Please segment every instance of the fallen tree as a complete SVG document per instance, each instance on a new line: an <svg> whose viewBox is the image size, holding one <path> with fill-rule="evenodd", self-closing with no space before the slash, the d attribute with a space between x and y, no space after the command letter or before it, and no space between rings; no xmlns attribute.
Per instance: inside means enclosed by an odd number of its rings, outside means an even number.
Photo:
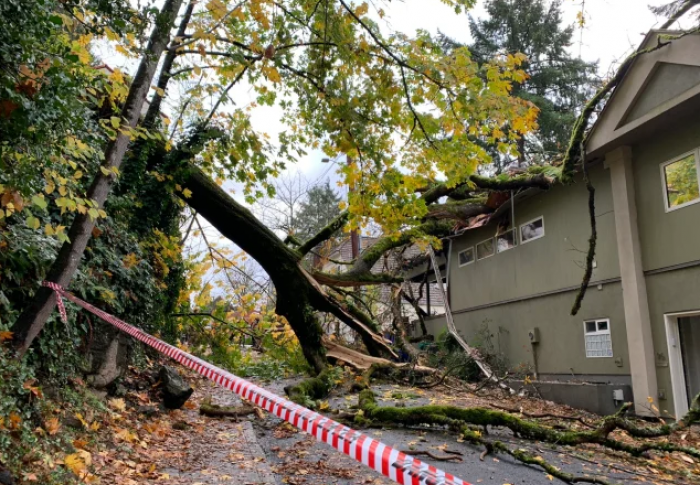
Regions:
<svg viewBox="0 0 700 485"><path fill-rule="evenodd" d="M312 369L319 374L329 366L318 313L329 313L360 335L364 347L372 357L397 357L370 315L334 296L343 288L402 282L395 274L374 271L386 253L419 240L435 241L470 223L471 218L490 214L508 199L510 191L525 189L545 190L554 184L571 182L583 156L582 149L592 114L618 83L635 57L652 50L638 51L626 61L610 82L588 103L576 123L561 166L532 166L516 173L487 177L477 174L475 167L490 160L482 145L499 143L503 149L517 149L517 140L535 126L536 111L529 102L509 96L511 80L522 76L517 55L478 67L463 48L446 52L430 38L403 43L382 35L365 10L341 0L323 13L303 2L292 2L281 10L279 21L286 26L284 38L259 39L264 14L247 5L222 5L223 11L193 13L196 2L190 2L177 35L169 46L164 46L175 23L174 11L152 35L160 38L155 57L166 54L151 107L158 106L172 80L201 69L201 58L217 63L211 91L220 94L208 115L179 140L170 154L157 151L162 160L150 160L148 166L171 184L175 194L263 267L275 285L277 313L288 320ZM229 177L245 184L248 191L254 182L265 186L266 178L281 169L263 138L252 130L250 120L242 110L223 117L219 111L233 87L244 80L251 82L264 102L271 103L269 84L283 83L285 92L298 96L298 103L285 108L285 116L297 138L283 140L282 156L330 136L324 149L329 153L347 153L354 161L343 168L350 189L350 209L294 250L216 183L215 177ZM354 228L369 218L384 225L386 235L361 253L345 272L332 273L306 268L303 261L307 252L349 225ZM53 308L53 297L43 289L14 328L17 347L25 351ZM82 234L68 261L57 261L55 265L62 275L58 283L67 286L80 258L86 237L83 217L78 217L69 235ZM593 233L578 303L585 292L596 241ZM433 104L446 106L437 114L418 109L427 91ZM130 126L138 122L136 94L127 100ZM345 65L346 69L334 72L333 83L325 78L329 65ZM405 136L404 148L396 153L393 139ZM130 90L142 97L141 75ZM187 19L197 18L193 33L187 33ZM146 117L150 126L157 108L151 108ZM152 77L156 66L148 60L148 78ZM493 373L482 365L483 374L494 380ZM447 180L438 181L437 172L448 173ZM674 39L666 39L654 48L661 48ZM120 151L129 141L120 136ZM190 93L194 103L201 90ZM328 28L332 25L347 25L347 29ZM190 114L203 112L202 105Z"/></svg>
<svg viewBox="0 0 700 485"><path fill-rule="evenodd" d="M541 457L511 446L499 439L487 436L488 427L504 428L509 430L517 437L564 446L576 446L584 444L593 444L607 449L639 456L651 451L666 453L679 452L695 458L700 458L700 449L690 446L677 445L665 440L654 440L654 438L667 438L673 433L684 430L694 424L700 423L700 395L695 397L687 414L673 424L663 424L659 426L641 426L628 419L626 414L633 407L630 403L623 405L615 414L601 418L599 424L592 429L580 430L572 428L555 429L531 419L527 420L508 412L478 407L470 408L436 405L412 407L387 407L378 405L372 389L364 389L359 393L358 408L363 412L355 416L355 423L366 426L376 426L393 425L437 427L441 430L448 429L464 440L484 447L482 459L489 453L506 453L522 463L538 466L551 475L569 483L584 482L608 485L608 481L595 477L574 475L563 471L547 462ZM616 431L624 431L633 440L625 439Z"/></svg>

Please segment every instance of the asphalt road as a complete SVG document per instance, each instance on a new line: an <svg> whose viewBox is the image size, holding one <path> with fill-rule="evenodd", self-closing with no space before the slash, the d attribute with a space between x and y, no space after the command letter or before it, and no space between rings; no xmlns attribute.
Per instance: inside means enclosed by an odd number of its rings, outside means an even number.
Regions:
<svg viewBox="0 0 700 485"><path fill-rule="evenodd" d="M254 420L253 425L257 439L278 484L313 485L387 484L393 482L302 432L297 432L277 418L269 415L264 421ZM486 456L483 461L479 458L483 449L464 443L458 443L454 435L444 430L381 429L368 429L366 433L388 445L404 451L415 450L425 450L444 456L443 447L463 453L462 462L437 461L427 456L416 456L420 459L473 484L493 485L516 484L548 485L553 482L563 483L556 479L551 480L544 471L536 467L525 465L506 455ZM490 429L491 435L495 436L517 448L523 448L568 472L579 474L599 475L614 483L631 483L635 476L573 457L570 453L578 451L570 448L557 449L551 446L515 439L512 434ZM407 399L379 401L380 405L394 406L402 402L406 406L416 406L430 404L428 399L417 396ZM344 408L356 403L356 396L341 396L328 399L332 408ZM283 395L283 388L290 380L264 384L270 391ZM385 392L392 394L393 386L375 386L374 390L380 395Z"/></svg>

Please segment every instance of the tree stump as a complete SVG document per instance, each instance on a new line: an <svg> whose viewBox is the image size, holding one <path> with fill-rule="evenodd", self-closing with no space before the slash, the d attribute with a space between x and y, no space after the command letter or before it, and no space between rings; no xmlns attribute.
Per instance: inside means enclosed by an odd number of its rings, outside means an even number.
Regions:
<svg viewBox="0 0 700 485"><path fill-rule="evenodd" d="M164 365L160 370L159 375L163 392L163 403L166 408L171 409L180 409L193 393L193 388L172 368Z"/></svg>

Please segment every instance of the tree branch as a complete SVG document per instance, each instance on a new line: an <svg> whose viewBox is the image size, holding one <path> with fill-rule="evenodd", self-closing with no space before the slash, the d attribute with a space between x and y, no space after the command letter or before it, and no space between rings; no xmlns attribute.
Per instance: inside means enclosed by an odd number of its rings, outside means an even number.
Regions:
<svg viewBox="0 0 700 485"><path fill-rule="evenodd" d="M349 214L346 210L337 215L333 220L314 236L300 246L297 250L302 256L308 253L319 244L327 240L347 223L349 216Z"/></svg>

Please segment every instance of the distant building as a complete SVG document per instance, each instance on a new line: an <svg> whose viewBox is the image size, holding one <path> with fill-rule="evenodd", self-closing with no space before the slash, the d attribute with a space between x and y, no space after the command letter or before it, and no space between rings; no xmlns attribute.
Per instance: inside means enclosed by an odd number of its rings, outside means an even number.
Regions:
<svg viewBox="0 0 700 485"><path fill-rule="evenodd" d="M433 271L429 271L426 280L424 273L403 285L406 291L410 293L409 286L418 302L418 306L429 316L444 315L445 309L442 294L435 283L436 279ZM365 299L372 302L374 316L384 329L390 329L392 324L391 302L392 294L391 285L366 286L361 290ZM425 259L424 252L417 247L413 245L402 251L395 251L387 253L373 266L372 273L378 273L396 271L398 276L411 264L417 259ZM351 242L349 237L341 240L331 246L329 250L323 251L324 256L320 262L322 271L333 273L346 271L348 266L340 263L349 263L353 260ZM402 313L405 320L412 327L416 325L418 317L414 306L403 299L402 304ZM376 237L360 236L360 252L371 246L379 239ZM350 333L349 329L343 329L344 335Z"/></svg>

